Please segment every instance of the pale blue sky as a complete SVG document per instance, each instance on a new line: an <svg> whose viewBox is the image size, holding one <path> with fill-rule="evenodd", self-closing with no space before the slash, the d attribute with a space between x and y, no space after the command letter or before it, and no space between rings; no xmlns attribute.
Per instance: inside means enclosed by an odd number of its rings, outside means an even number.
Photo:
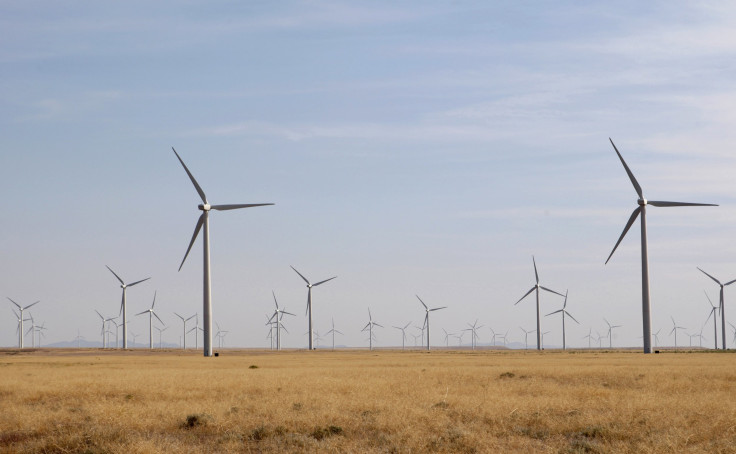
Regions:
<svg viewBox="0 0 736 454"><path fill-rule="evenodd" d="M702 289L717 290L694 267L699 266L726 280L736 278L732 226L736 218L733 139L736 114L736 8L716 2L622 2L617 4L486 2L70 2L0 2L0 187L6 198L0 242L0 293L26 304L41 299L33 315L48 324L48 342L73 338L78 328L89 341L100 337L95 309L110 315L117 313L121 292L105 263L129 280L153 278L129 291L129 313L146 310L156 289L161 317L174 327L165 333L176 344L181 325L172 313L201 314L201 244L198 240L181 273L176 272L196 223L198 197L169 147L175 146L213 203L276 202L276 206L214 214L211 218L214 318L229 332L228 345L265 346L264 315L272 310L271 289L297 318L287 321L286 347L306 345L305 288L290 264L312 279L339 278L315 290L315 325L325 333L333 316L348 345L364 345L368 306L386 329L377 331L378 345L397 345L401 334L390 325L421 324L423 315L415 293L432 306L449 306L433 317L433 343L443 343L442 328L455 332L474 320L498 330L511 329L510 340L524 341L519 325L534 328L533 301L512 305L533 284L532 254L536 255L543 284L570 294L569 309L583 325L570 328L570 343L582 346L589 327L604 332L603 317L622 325L613 344L638 345L641 327L638 229L632 229L608 266L602 266L635 205L636 195L607 138L612 136L650 199L719 203L721 208L649 209L650 264L654 331L671 329L670 315L695 332L709 313ZM9 301L0 326L0 345L16 345L15 326ZM548 343L561 344L559 321L544 320ZM542 312L558 310L561 300L543 297ZM148 324L139 316L129 329L145 335ZM481 342L490 340L490 331L483 327Z"/></svg>

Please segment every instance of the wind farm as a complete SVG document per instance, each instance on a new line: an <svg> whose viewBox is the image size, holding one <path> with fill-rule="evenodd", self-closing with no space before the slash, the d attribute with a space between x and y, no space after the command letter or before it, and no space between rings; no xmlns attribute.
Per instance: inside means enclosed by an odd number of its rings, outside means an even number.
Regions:
<svg viewBox="0 0 736 454"><path fill-rule="evenodd" d="M66 4L43 0L0 4L5 40L1 49L0 184L6 197L0 241L0 288L5 299L0 320L0 452L588 452L732 452L734 444L732 388L736 319L730 304L736 276L736 244L730 241L736 217L734 66L736 6L723 2L600 3L593 6L564 0L553 5L485 2L321 2L180 4L173 13L169 3Z"/></svg>

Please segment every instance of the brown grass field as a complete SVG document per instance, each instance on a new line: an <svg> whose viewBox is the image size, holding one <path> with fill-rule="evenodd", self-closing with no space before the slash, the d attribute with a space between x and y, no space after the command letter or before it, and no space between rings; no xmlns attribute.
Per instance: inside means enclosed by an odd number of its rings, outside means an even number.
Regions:
<svg viewBox="0 0 736 454"><path fill-rule="evenodd" d="M199 352L163 351L108 351L74 350L0 351L0 452L445 452L666 453L689 452L736 452L736 355L704 352L667 352L657 355L620 351L433 351L429 353L417 351L223 351L219 358L203 358Z"/></svg>

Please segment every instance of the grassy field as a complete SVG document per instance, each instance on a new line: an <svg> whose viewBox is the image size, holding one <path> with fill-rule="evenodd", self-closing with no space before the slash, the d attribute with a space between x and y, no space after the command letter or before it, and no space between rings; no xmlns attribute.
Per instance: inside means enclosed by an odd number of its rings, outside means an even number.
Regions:
<svg viewBox="0 0 736 454"><path fill-rule="evenodd" d="M513 452L634 452L736 452L736 355L719 353L667 353L651 355L629 352L444 351L422 352L379 351L293 352L226 351L219 358L203 358L199 352L161 351L110 352L97 350L0 351L0 452Z"/></svg>

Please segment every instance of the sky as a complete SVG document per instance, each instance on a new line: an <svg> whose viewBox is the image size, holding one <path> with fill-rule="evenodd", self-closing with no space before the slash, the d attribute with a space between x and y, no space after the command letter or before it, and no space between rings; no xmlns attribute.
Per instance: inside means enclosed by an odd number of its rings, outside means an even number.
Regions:
<svg viewBox="0 0 736 454"><path fill-rule="evenodd" d="M704 290L717 302L717 286L695 268L700 267L724 281L736 279L732 234L736 213L735 144L736 6L721 2L432 2L233 2L39 2L0 1L0 187L7 204L0 214L0 294L24 305L40 300L30 313L47 328L45 342L100 339L99 313L118 315L121 288L105 264L127 281L152 278L128 290L129 329L141 344L148 334L147 318L133 315L149 308L156 292L156 311L169 327L163 341L178 344L183 327L176 315L202 314L202 242L198 239L181 271L177 271L197 222L199 197L170 147L175 147L213 204L275 202L274 206L210 214L213 316L230 347L268 347L266 319L274 310L272 290L286 309L284 347L307 346L306 287L291 265L313 281L339 277L314 289L314 324L324 338L334 318L338 344L367 347L368 308L378 323L375 346L401 345L401 332L392 326L421 326L425 314L416 294L431 307L448 306L431 314L432 345L445 344L444 330L456 334L478 320L480 343L491 342L491 328L518 343L536 324L533 298L514 304L534 283L533 255L543 285L569 295L567 309L581 324L567 323L568 345L587 346L586 334L608 331L604 318L616 325L613 346L642 345L640 246L637 221L608 264L603 265L636 205L636 194L608 139L612 137L649 199L714 203L720 207L649 208L648 223L653 332L659 332L659 345L674 345L672 317L691 334L699 333L710 311ZM0 346L16 346L14 307L6 298L0 317ZM546 345L562 345L558 316L542 318ZM542 315L562 308L563 297L542 294ZM726 288L726 317L735 320L734 289ZM711 324L704 329L705 345L714 345Z"/></svg>

